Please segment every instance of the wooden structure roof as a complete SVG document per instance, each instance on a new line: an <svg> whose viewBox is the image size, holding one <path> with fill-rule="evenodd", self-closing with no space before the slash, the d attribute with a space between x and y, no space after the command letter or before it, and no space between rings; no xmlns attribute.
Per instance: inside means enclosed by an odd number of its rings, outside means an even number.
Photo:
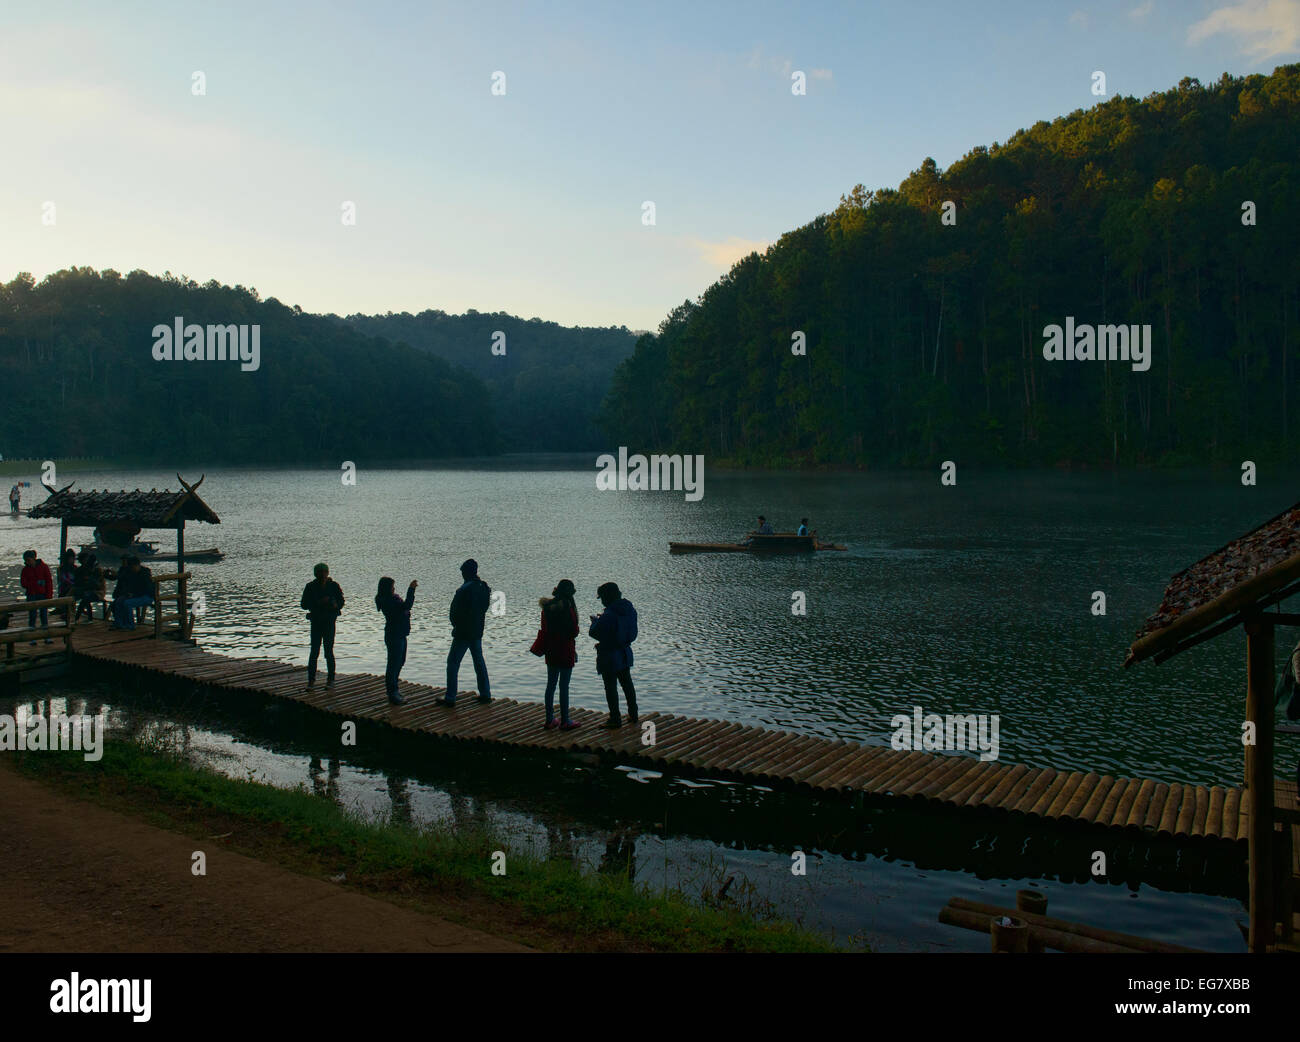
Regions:
<svg viewBox="0 0 1300 1042"><path fill-rule="evenodd" d="M189 520L219 525L220 519L196 492L203 479L191 486L178 476L184 489L177 491L155 489L113 492L108 490L72 491L71 485L52 493L45 501L32 509L28 515L34 518L59 518L67 526L94 527L113 522L133 524L143 528L177 528Z"/></svg>
<svg viewBox="0 0 1300 1042"><path fill-rule="evenodd" d="M1300 591L1300 504L1296 504L1249 532L1223 546L1172 577L1160 605L1139 630L1125 660L1125 666L1154 656L1158 662L1245 622L1244 614L1276 604Z"/></svg>

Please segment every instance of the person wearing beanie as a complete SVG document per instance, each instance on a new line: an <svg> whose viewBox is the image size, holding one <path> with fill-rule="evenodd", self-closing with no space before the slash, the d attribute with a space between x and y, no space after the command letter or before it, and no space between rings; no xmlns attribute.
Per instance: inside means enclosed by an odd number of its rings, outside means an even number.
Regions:
<svg viewBox="0 0 1300 1042"><path fill-rule="evenodd" d="M306 584L300 602L301 609L307 612L310 623L310 648L307 669L307 686L309 690L314 684L320 652L323 646L327 670L326 687L334 685L336 668L334 654L336 621L344 606L344 596L339 585L330 578L328 565L322 561L314 566L314 580Z"/></svg>
<svg viewBox="0 0 1300 1042"><path fill-rule="evenodd" d="M474 559L468 559L461 566L462 584L457 590L450 605L449 616L452 627L452 642L447 659L447 677L446 694L439 702L442 706L453 707L456 700L459 667L467 650L471 655L478 685L478 701L483 704L491 700L489 677L482 652L484 621L491 599L491 588L478 577L478 565Z"/></svg>
<svg viewBox="0 0 1300 1042"><path fill-rule="evenodd" d="M606 582L597 589L597 594L605 609L600 616L592 615L589 636L597 641L597 656L596 667L603 680L610 715L605 727L613 730L622 726L619 704L617 685L622 687L627 703L628 721L635 724L639 721L635 690L630 673L633 662L632 644L637 636L637 614L631 603L625 599L616 583Z"/></svg>
<svg viewBox="0 0 1300 1042"><path fill-rule="evenodd" d="M551 597L538 599L542 614L537 647L545 659L547 670L547 682L545 690L545 729L554 729L557 725L554 714L554 696L558 681L560 696L560 712L559 729L567 731L578 727L570 720L569 697L570 678L576 661L575 639L579 632L579 623L575 600L575 586L569 579L562 579L555 587Z"/></svg>

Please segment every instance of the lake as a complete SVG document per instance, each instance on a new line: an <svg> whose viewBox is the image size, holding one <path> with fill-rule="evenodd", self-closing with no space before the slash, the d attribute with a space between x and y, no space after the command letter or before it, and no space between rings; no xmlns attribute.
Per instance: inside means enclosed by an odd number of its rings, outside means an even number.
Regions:
<svg viewBox="0 0 1300 1042"><path fill-rule="evenodd" d="M1121 669L1126 648L1173 573L1293 503L1295 482L1278 479L1243 488L1235 473L959 472L957 486L944 487L935 473L751 474L706 472L703 499L690 503L681 492L599 491L594 454L579 458L499 460L404 470L359 467L355 486L343 485L340 470L209 470L201 493L222 519L221 526L190 525L188 546L220 545L225 561L190 566L207 607L194 632L204 649L303 661L308 630L297 602L315 561L326 559L348 598L335 647L341 671L383 672L382 619L371 602L379 576L420 580L405 678L441 685L449 636L446 610L465 557L477 558L483 579L505 595L503 615L488 618L484 646L496 696L541 700L545 670L527 650L538 627L537 601L562 577L577 583L580 615L598 611L595 586L615 580L640 613L635 670L640 707L873 743L889 742L892 716L913 711L999 714L1002 761L1205 784L1241 783L1240 723L1244 710L1244 638L1233 632L1163 664ZM1226 897L1175 893L1144 888L1148 935L1216 947L1238 947ZM742 537L760 512L785 531L807 516L822 538L846 544L848 551L793 556L669 555L668 540L725 541ZM58 550L56 523L0 518L2 576L13 591L21 551L31 545L52 565ZM938 908L906 913L927 870L923 858L885 846L875 871L898 856L908 863L888 925L931 922ZM589 640L582 637L571 691L577 706L604 707ZM294 747L284 763L248 752L232 770L260 762L269 780L296 785L313 753ZM80 488L177 487L161 470L87 474ZM944 899L975 879L978 841L957 838ZM1008 878L1087 878L1068 866L1038 863L1033 872L999 868L1004 887ZM1279 735L1277 773L1289 774L1300 750L1294 737ZM1072 887L1083 918L1108 887ZM385 769L374 763L339 768L360 771L359 793ZM713 843L724 853L727 814L718 803ZM852 890L839 888L824 901L855 906ZM833 915L836 929L852 933L852 914ZM791 613L795 592L806 595L807 615ZM1094 591L1105 593L1106 615L1093 615ZM195 724L201 734L228 734L206 719ZM586 815L592 837L600 831L594 806ZM415 779L435 793L447 780ZM248 749L272 747L244 735ZM853 886L870 888L858 868ZM467 660L461 684L474 684ZM204 468L182 468L190 481Z"/></svg>

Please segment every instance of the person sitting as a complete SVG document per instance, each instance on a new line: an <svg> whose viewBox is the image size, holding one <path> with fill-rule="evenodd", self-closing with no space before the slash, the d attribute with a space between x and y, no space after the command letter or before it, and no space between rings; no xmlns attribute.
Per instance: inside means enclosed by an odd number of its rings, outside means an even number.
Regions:
<svg viewBox="0 0 1300 1042"><path fill-rule="evenodd" d="M135 610L154 603L154 584L150 570L142 566L139 558L133 555L127 558L126 567L120 570L112 604L113 622L111 628L127 630L135 630Z"/></svg>
<svg viewBox="0 0 1300 1042"><path fill-rule="evenodd" d="M797 531L797 535L803 537L809 535L808 522L808 518L803 518Z"/></svg>
<svg viewBox="0 0 1300 1042"><path fill-rule="evenodd" d="M774 535L774 529L761 514L758 518L758 527L757 532L761 535Z"/></svg>

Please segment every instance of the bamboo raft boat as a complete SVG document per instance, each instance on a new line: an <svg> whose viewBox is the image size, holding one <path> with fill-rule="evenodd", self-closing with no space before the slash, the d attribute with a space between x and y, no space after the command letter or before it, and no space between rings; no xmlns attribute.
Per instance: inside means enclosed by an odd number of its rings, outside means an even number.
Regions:
<svg viewBox="0 0 1300 1042"><path fill-rule="evenodd" d="M117 632L98 622L76 627L72 637L73 657L227 691L286 700L338 717L364 720L429 737L527 749L587 753L655 769L797 789L821 795L839 795L958 811L1008 813L1081 828L1120 830L1169 840L1244 842L1248 833L1247 803L1240 788L1176 783L980 760L970 756L911 751L779 731L728 721L643 711L638 727L604 730L605 712L575 708L575 731L543 730L542 704L499 697L478 705L472 691L464 691L453 710L437 704L445 689L400 680L401 707L388 704L382 675L339 674L334 686L306 689L306 667L267 659L235 658L201 650L191 642L148 638L147 629ZM653 744L645 744L646 724L654 724Z"/></svg>
<svg viewBox="0 0 1300 1042"><path fill-rule="evenodd" d="M768 535L750 533L745 542L733 543L669 542L670 553L753 552L775 552L792 553L822 551L845 551L847 546L819 541L815 532L804 537L793 533L779 533Z"/></svg>
<svg viewBox="0 0 1300 1042"><path fill-rule="evenodd" d="M154 543L136 543L129 547L120 547L107 544L94 543L81 545L81 550L92 552L102 558L120 558L132 553L140 557L142 564L146 565L152 561L177 561L181 555L176 551L158 551ZM184 557L187 562L210 562L222 560L225 554L216 547L193 550L185 550Z"/></svg>

